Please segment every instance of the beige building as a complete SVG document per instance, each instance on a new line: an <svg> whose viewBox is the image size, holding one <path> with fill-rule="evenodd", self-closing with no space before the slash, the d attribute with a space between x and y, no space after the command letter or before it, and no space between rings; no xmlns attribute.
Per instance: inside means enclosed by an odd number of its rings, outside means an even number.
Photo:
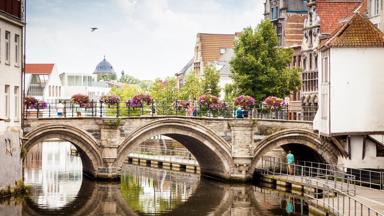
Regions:
<svg viewBox="0 0 384 216"><path fill-rule="evenodd" d="M6 190L8 186L15 187L15 181L22 179L22 165L20 157L20 150L22 134L21 124L22 120L22 81L23 61L24 23L24 1L16 0L9 0L0 4L0 162L1 166L0 173L0 190Z"/></svg>

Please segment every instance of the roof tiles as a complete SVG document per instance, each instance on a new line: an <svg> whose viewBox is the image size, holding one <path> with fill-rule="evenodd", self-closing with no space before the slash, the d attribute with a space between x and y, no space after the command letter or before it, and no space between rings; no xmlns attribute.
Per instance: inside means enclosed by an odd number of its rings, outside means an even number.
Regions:
<svg viewBox="0 0 384 216"><path fill-rule="evenodd" d="M337 31L333 35L329 40L324 43L324 46L333 47L346 47L344 48L351 47L384 47L384 33L382 32L376 27L365 17L357 13L346 23Z"/></svg>
<svg viewBox="0 0 384 216"><path fill-rule="evenodd" d="M25 64L25 73L32 74L47 75L51 74L54 66L54 64Z"/></svg>

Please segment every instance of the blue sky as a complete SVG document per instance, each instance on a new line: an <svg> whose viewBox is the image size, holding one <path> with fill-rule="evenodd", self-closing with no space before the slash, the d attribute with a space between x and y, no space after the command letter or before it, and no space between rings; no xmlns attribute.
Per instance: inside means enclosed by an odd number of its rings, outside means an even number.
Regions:
<svg viewBox="0 0 384 216"><path fill-rule="evenodd" d="M104 55L118 74L123 70L127 73L141 79L153 79L160 77L172 76L182 68L193 55L195 39L198 32L211 33L233 33L239 31L248 26L254 27L262 20L263 8L263 0L27 0L27 63L57 63L59 72L80 73L92 73L97 63L101 61ZM91 33L90 28L94 26L100 28L96 31Z"/></svg>

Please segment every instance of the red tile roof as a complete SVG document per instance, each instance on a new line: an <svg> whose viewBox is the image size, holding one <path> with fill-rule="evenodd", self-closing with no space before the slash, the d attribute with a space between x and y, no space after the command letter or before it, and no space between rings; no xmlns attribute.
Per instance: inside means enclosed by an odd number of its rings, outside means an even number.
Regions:
<svg viewBox="0 0 384 216"><path fill-rule="evenodd" d="M343 21L350 16L352 16L354 11L358 8L362 1L360 0L317 0L316 3L317 13L320 17L320 32L324 34L330 34L343 24Z"/></svg>
<svg viewBox="0 0 384 216"><path fill-rule="evenodd" d="M25 72L30 74L34 74L47 75L51 74L52 70L53 70L54 64L26 64L25 67Z"/></svg>
<svg viewBox="0 0 384 216"><path fill-rule="evenodd" d="M357 13L346 23L336 32L332 35L330 39L325 42L323 46L330 47L384 47L384 33L382 32L375 26L364 16Z"/></svg>
<svg viewBox="0 0 384 216"><path fill-rule="evenodd" d="M217 34L199 33L198 36L200 38L202 55L203 60L204 64L208 64L210 62L219 60L221 56L220 53L220 48L234 48L234 44L235 34Z"/></svg>

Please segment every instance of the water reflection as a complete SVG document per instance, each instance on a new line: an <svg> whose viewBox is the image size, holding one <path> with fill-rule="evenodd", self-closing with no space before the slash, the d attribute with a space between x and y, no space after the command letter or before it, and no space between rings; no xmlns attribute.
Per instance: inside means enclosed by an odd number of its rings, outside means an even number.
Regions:
<svg viewBox="0 0 384 216"><path fill-rule="evenodd" d="M28 154L25 161L24 176L25 183L32 186L32 192L30 197L35 203L43 208L53 209L62 207L75 199L80 189L82 182L82 165L80 157L72 153L76 151L74 147L70 142L54 141L47 142L44 142L34 146Z"/></svg>
<svg viewBox="0 0 384 216"><path fill-rule="evenodd" d="M239 215L263 215L267 216L274 215L307 215L307 208L301 196L288 193L249 185L237 185L225 184L200 178L197 174L175 172L154 168L131 165L124 166L120 183L98 183L81 178L81 159L73 154L71 144L60 142L41 143L38 150L33 150L32 154L28 154L25 170L25 181L33 187L32 194L27 198L17 202L8 200L0 201L0 215L107 215L222 215L226 216Z"/></svg>

